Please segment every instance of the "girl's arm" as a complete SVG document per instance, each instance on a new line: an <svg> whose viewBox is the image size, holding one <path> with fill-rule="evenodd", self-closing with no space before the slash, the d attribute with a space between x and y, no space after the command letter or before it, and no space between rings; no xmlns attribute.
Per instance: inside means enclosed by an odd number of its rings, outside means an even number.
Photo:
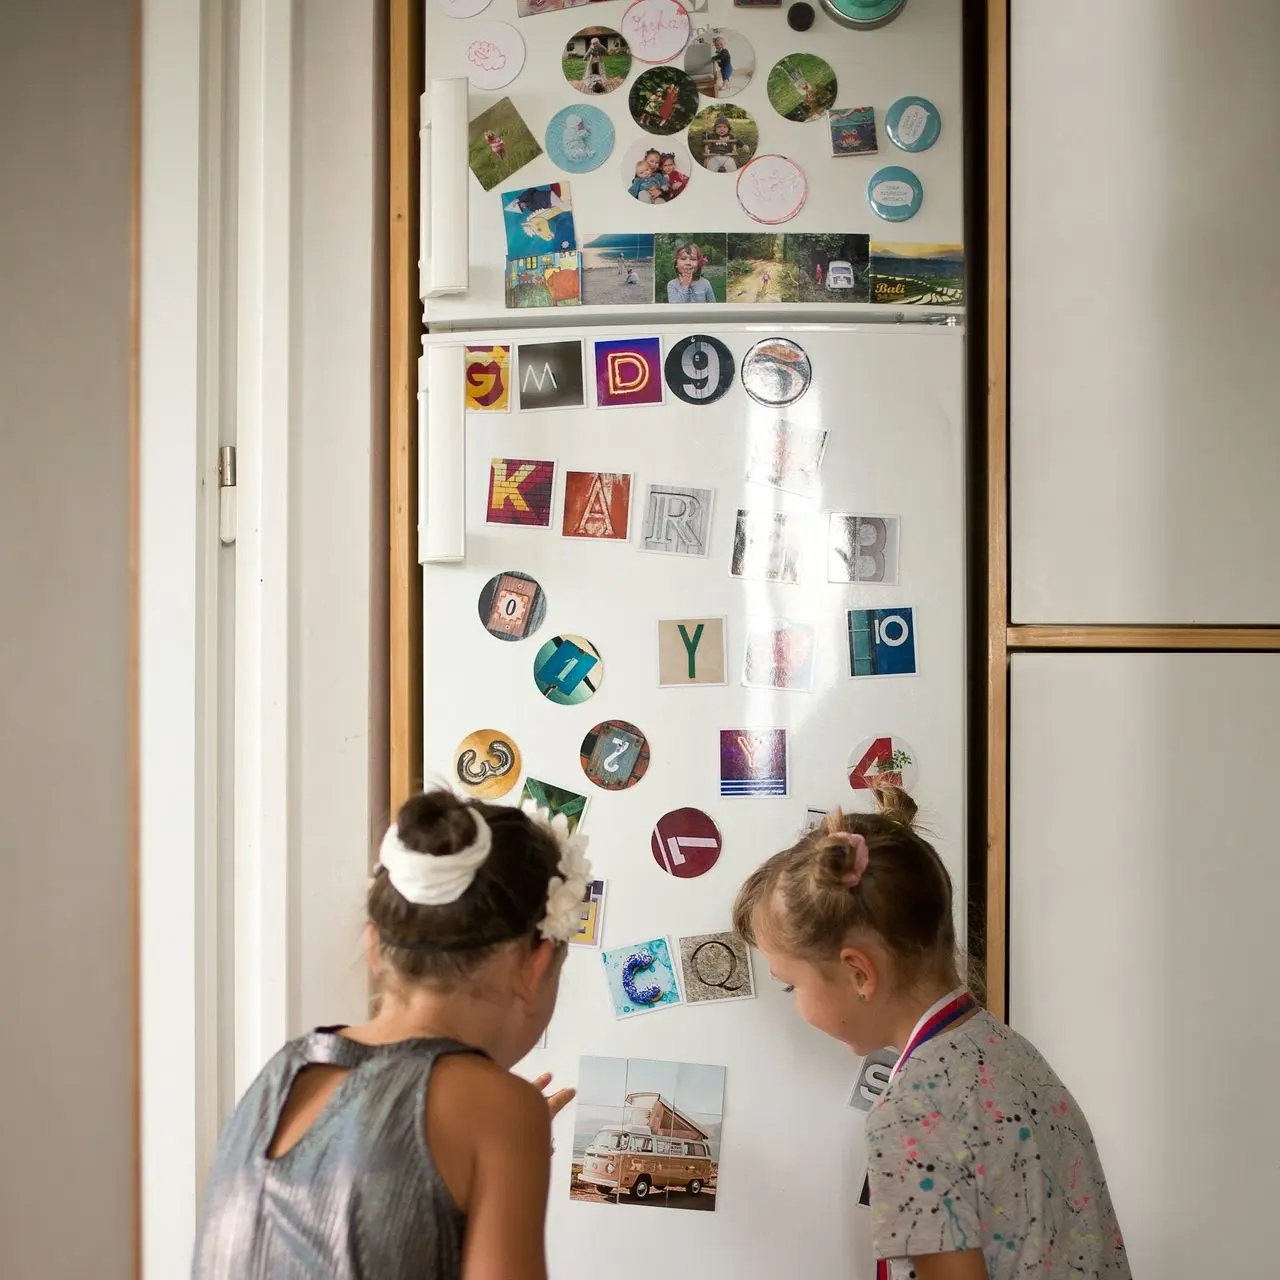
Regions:
<svg viewBox="0 0 1280 1280"><path fill-rule="evenodd" d="M988 1273L982 1252L978 1250L968 1250L963 1252L912 1256L911 1262L919 1280L988 1280Z"/></svg>
<svg viewBox="0 0 1280 1280"><path fill-rule="evenodd" d="M437 1062L427 1097L427 1138L432 1160L458 1208L465 1214L466 1226L462 1249L461 1280L546 1280L544 1230L551 1162L549 1101L533 1086L482 1058L460 1055Z"/></svg>
<svg viewBox="0 0 1280 1280"><path fill-rule="evenodd" d="M475 1170L467 1211L467 1229L463 1247L462 1280L547 1280L544 1233L551 1164L550 1119L546 1100L530 1085L509 1075L510 1087L497 1090L492 1100L472 1113L476 1120Z"/></svg>

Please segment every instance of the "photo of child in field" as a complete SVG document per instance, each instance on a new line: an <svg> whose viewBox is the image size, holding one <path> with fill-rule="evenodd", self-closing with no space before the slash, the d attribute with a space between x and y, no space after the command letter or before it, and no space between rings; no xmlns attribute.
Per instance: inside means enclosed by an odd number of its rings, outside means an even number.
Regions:
<svg viewBox="0 0 1280 1280"><path fill-rule="evenodd" d="M759 134L758 125L747 111L731 104L706 107L695 116L689 127L688 136L690 151L694 159L711 173L734 173L755 155Z"/></svg>
<svg viewBox="0 0 1280 1280"><path fill-rule="evenodd" d="M670 235L663 234L655 237L655 277L657 284L655 301L673 304L726 301L726 237L724 233L707 232Z"/></svg>
<svg viewBox="0 0 1280 1280"><path fill-rule="evenodd" d="M727 236L728 272L727 301L737 303L773 303L795 301L797 294L794 267L783 260L783 235L775 233L734 233Z"/></svg>
<svg viewBox="0 0 1280 1280"><path fill-rule="evenodd" d="M625 80L630 68L631 55L627 40L614 29L606 27L587 27L576 33L566 44L562 57L562 69L568 82L581 93L596 95L611 92L619 87Z"/></svg>
<svg viewBox="0 0 1280 1280"><path fill-rule="evenodd" d="M828 63L816 55L805 53L792 53L781 59L770 71L767 83L767 95L773 108L786 119L799 122L817 120L834 104L837 92L836 74Z"/></svg>
<svg viewBox="0 0 1280 1280"><path fill-rule="evenodd" d="M629 109L637 124L647 132L662 135L675 134L687 128L698 109L699 101L697 90L692 80L679 67L659 66L646 70L634 81L629 94Z"/></svg>
<svg viewBox="0 0 1280 1280"><path fill-rule="evenodd" d="M542 153L542 149L510 99L502 98L471 121L469 129L469 166L486 192L490 190Z"/></svg>

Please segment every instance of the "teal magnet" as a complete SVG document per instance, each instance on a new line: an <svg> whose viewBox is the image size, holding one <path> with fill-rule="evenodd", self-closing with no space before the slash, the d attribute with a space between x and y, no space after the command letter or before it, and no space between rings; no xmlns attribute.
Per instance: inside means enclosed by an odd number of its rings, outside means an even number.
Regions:
<svg viewBox="0 0 1280 1280"><path fill-rule="evenodd" d="M867 191L868 203L875 214L885 220L896 222L906 221L915 215L922 205L923 191L920 181L911 170L898 166L889 166L876 171L869 181Z"/></svg>
<svg viewBox="0 0 1280 1280"><path fill-rule="evenodd" d="M933 103L921 97L909 96L898 99L892 104L885 116L885 128L892 142L902 150L913 153L921 152L929 149L937 142L941 128L940 115Z"/></svg>
<svg viewBox="0 0 1280 1280"><path fill-rule="evenodd" d="M897 18L905 7L907 0L821 0L824 10L840 25L857 30L871 30L885 25Z"/></svg>

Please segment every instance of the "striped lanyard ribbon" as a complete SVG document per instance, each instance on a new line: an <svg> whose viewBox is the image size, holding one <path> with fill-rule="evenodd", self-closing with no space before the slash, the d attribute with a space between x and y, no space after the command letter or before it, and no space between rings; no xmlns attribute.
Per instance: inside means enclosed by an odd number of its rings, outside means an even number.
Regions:
<svg viewBox="0 0 1280 1280"><path fill-rule="evenodd" d="M917 1023L889 1076L890 1085L917 1047L936 1036L976 1007L976 1002L966 988L958 988L944 996L929 1008ZM890 1268L888 1259L877 1259L876 1280L890 1280ZM862 1202L870 1204L869 1173L864 1183Z"/></svg>

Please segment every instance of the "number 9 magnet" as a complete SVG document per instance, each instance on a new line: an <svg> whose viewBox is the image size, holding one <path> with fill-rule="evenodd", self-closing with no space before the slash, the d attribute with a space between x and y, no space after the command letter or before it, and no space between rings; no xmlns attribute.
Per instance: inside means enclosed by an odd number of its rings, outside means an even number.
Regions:
<svg viewBox="0 0 1280 1280"><path fill-rule="evenodd" d="M715 337L703 334L696 334L680 340L670 348L664 364L664 374L668 387L680 400L693 405L710 404L722 397L733 383L735 359L727 346Z"/></svg>

